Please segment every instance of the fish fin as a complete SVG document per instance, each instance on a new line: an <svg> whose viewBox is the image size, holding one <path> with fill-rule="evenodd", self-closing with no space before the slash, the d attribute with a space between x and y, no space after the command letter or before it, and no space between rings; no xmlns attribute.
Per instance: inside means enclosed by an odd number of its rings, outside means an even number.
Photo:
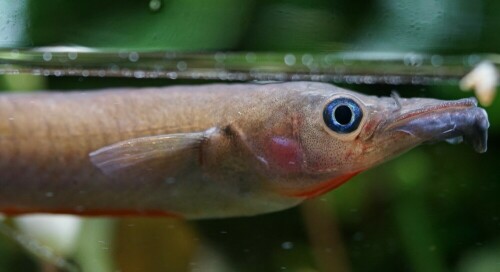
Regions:
<svg viewBox="0 0 500 272"><path fill-rule="evenodd" d="M195 133L185 133L150 136L126 140L107 146L101 148L89 154L90 161L106 175L110 177L120 178L123 177L131 178L150 179L154 176L164 178L179 172L188 166L198 162L202 142L206 139L204 131Z"/></svg>

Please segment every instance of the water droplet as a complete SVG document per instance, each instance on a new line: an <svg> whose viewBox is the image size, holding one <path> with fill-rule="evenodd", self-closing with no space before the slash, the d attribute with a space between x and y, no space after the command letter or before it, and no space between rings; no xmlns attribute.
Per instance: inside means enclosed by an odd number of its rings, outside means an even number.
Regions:
<svg viewBox="0 0 500 272"><path fill-rule="evenodd" d="M314 59L312 55L310 54L304 54L302 57L302 63L307 66L311 65L313 63Z"/></svg>
<svg viewBox="0 0 500 272"><path fill-rule="evenodd" d="M467 59L468 65L473 66L477 65L481 60L481 57L479 55L471 54L473 55L469 55Z"/></svg>
<svg viewBox="0 0 500 272"><path fill-rule="evenodd" d="M122 76L126 77L130 77L132 76L132 72L130 70L126 69L122 69L121 72Z"/></svg>
<svg viewBox="0 0 500 272"><path fill-rule="evenodd" d="M226 56L226 54L222 52L218 52L214 55L214 59L218 62L223 62L225 60Z"/></svg>
<svg viewBox="0 0 500 272"><path fill-rule="evenodd" d="M185 71L187 68L187 63L184 61L179 61L177 64L177 69L180 71Z"/></svg>
<svg viewBox="0 0 500 272"><path fill-rule="evenodd" d="M415 66L417 67L422 65L423 61L422 56L414 54L408 54L404 56L404 60L403 60L405 65L408 66Z"/></svg>
<svg viewBox="0 0 500 272"><path fill-rule="evenodd" d="M200 73L198 73L194 72L196 73L191 73L190 76L192 79L197 79L201 76Z"/></svg>
<svg viewBox="0 0 500 272"><path fill-rule="evenodd" d="M250 52L246 54L245 58L247 62L255 62L256 60L256 54L251 52Z"/></svg>
<svg viewBox="0 0 500 272"><path fill-rule="evenodd" d="M129 61L133 62L137 62L139 59L139 54L136 52L132 52L130 53L129 53L128 57Z"/></svg>
<svg viewBox="0 0 500 272"><path fill-rule="evenodd" d="M362 81L363 81L364 84L372 84L376 83L376 78L372 76L364 76Z"/></svg>
<svg viewBox="0 0 500 272"><path fill-rule="evenodd" d="M71 60L76 60L78 56L78 53L76 52L69 52L68 54L68 58Z"/></svg>
<svg viewBox="0 0 500 272"><path fill-rule="evenodd" d="M161 8L162 4L163 3L159 0L152 0L149 2L149 6L150 10L155 12L157 11Z"/></svg>
<svg viewBox="0 0 500 272"><path fill-rule="evenodd" d="M147 74L143 71L134 71L134 77L137 78L144 78L146 75Z"/></svg>
<svg viewBox="0 0 500 272"><path fill-rule="evenodd" d="M284 242L281 245L282 248L286 250L289 250L293 248L294 246L294 244L292 242L288 241Z"/></svg>
<svg viewBox="0 0 500 272"><path fill-rule="evenodd" d="M178 76L176 72L169 72L168 74L167 72L167 77L169 77L171 79L177 79L177 75Z"/></svg>
<svg viewBox="0 0 500 272"><path fill-rule="evenodd" d="M107 67L109 67L108 69L110 72L117 73L119 72L120 68L118 65L112 63Z"/></svg>
<svg viewBox="0 0 500 272"><path fill-rule="evenodd" d="M52 53L50 52L45 52L44 51L43 56L44 61L48 61L52 60Z"/></svg>
<svg viewBox="0 0 500 272"><path fill-rule="evenodd" d="M286 56L285 54L284 60L285 64L289 66L290 66L294 65L296 61L296 57L292 54L287 54Z"/></svg>

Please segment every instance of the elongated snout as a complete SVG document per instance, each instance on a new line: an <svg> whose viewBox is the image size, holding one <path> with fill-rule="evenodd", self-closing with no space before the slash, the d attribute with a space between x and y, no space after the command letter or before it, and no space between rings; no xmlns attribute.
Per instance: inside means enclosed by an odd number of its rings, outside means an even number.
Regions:
<svg viewBox="0 0 500 272"><path fill-rule="evenodd" d="M453 142L463 139L467 142L471 143L476 151L480 153L486 152L489 123L487 114L484 109L477 107L477 101L473 98L454 101L448 101L428 100L422 103L415 103L416 105L421 104L418 108L412 110L410 104L394 119L388 125L386 129L403 132L416 137L423 142L431 142L445 140ZM410 102L410 99L405 102Z"/></svg>

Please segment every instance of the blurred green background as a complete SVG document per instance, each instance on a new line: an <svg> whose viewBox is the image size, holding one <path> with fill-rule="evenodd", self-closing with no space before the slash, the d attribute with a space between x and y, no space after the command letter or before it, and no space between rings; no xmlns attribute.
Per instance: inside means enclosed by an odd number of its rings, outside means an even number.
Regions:
<svg viewBox="0 0 500 272"><path fill-rule="evenodd" d="M499 121L500 117L500 103L498 99L488 109L491 123L489 149L486 154L477 154L467 145L452 146L444 143L420 147L390 162L361 174L337 190L288 211L248 218L194 221L134 218L120 219L104 218L84 220L71 248L60 253L86 271L421 271L456 271L465 272L500 271L500 174L496 171L500 161ZM114 50L152 50L213 53L218 51L269 52L331 52L335 51L412 52L435 54L455 54L498 53L500 44L500 2L492 0L475 1L465 0L359 0L355 1L337 0L169 0L77 1L55 0L1 0L0 5L0 48L18 48L62 45ZM203 81L66 77L43 77L27 75L2 75L0 79L0 89L6 91L52 89L91 89L112 86L139 86L208 83ZM422 86L359 85L345 86L370 94L385 95L396 89L403 97L421 96L454 99L471 95L460 91L456 85ZM58 271L55 267L34 258L8 237L0 237L0 271Z"/></svg>

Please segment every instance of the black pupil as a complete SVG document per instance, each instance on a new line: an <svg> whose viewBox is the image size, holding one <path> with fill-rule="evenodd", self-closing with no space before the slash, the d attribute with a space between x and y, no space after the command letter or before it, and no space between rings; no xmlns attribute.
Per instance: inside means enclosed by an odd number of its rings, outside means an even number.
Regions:
<svg viewBox="0 0 500 272"><path fill-rule="evenodd" d="M344 105L340 105L335 109L334 114L335 119L339 124L343 125L346 125L350 123L352 118L352 114L353 114L351 110L348 106Z"/></svg>

